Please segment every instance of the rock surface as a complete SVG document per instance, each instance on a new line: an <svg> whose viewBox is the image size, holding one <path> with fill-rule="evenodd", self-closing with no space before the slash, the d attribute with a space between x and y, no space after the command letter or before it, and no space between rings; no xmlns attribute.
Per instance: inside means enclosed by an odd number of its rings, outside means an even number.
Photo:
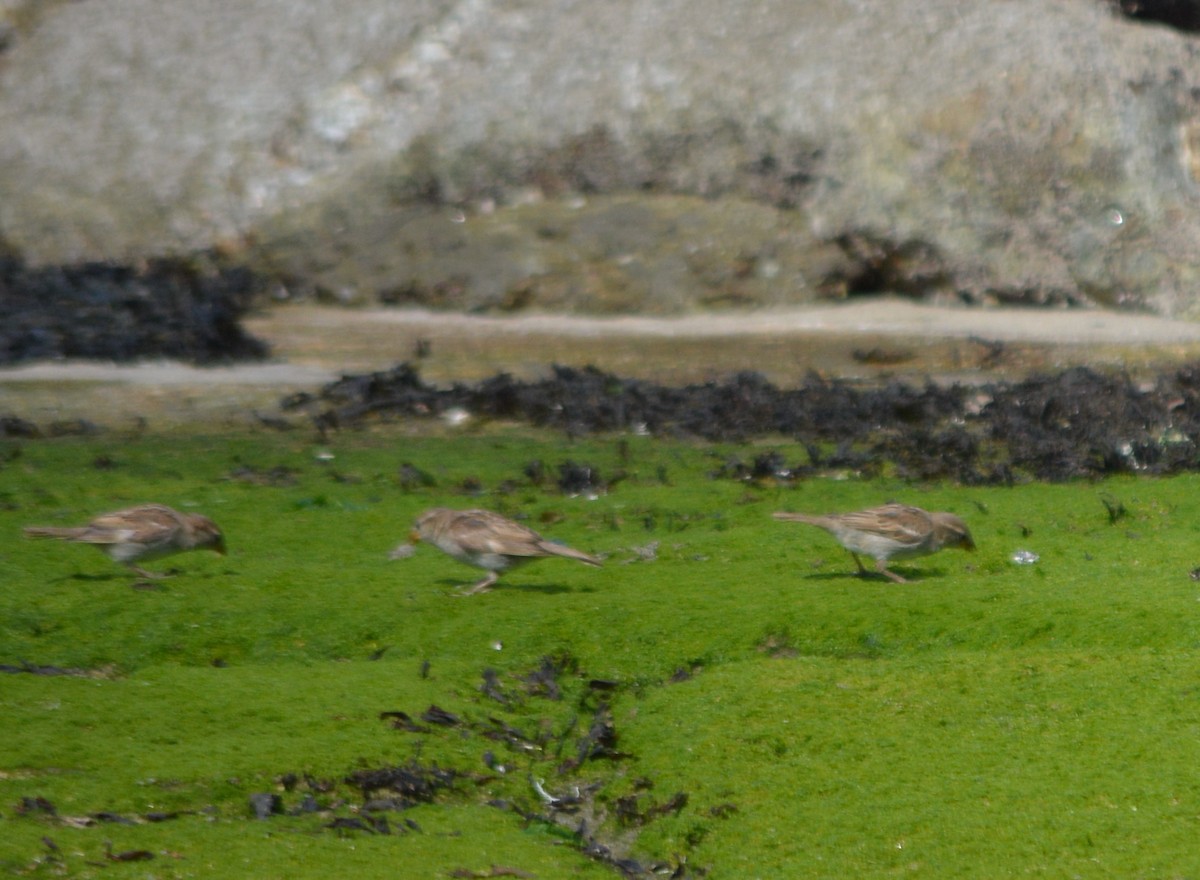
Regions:
<svg viewBox="0 0 1200 880"><path fill-rule="evenodd" d="M0 8L0 244L33 263L126 260L213 247L283 281L281 293L313 291L341 301L378 297L480 311L545 306L602 312L640 308L669 313L703 305L775 305L865 289L1005 302L1097 302L1196 317L1200 267L1200 100L1196 38L1122 18L1100 0L890 3L879 0L766 1L747 10L706 0L567 2L533 0L347 0L336 8L309 0L134 0L39 4L8 1Z"/></svg>

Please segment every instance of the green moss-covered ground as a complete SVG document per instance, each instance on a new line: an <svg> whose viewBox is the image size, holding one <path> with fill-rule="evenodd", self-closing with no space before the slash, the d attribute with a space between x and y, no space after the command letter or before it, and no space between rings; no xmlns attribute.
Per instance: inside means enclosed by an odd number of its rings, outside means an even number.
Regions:
<svg viewBox="0 0 1200 880"><path fill-rule="evenodd" d="M712 878L959 877L1189 877L1200 873L1200 582L1200 477L982 489L858 480L839 473L794 484L754 484L716 476L727 462L777 447L792 462L805 454L787 443L716 447L630 437L574 442L521 430L433 438L392 431L335 436L322 446L299 434L69 439L0 446L0 664L30 670L0 675L0 870L20 876L139 877L520 876L559 878L620 876L615 862ZM479 574L426 546L406 560L388 560L418 512L433 505L484 506L527 519L547 535L607 558L603 570L551 559L508 574L494 592L462 598L456 590ZM912 583L856 578L850 557L819 530L771 520L773 510L848 510L894 499L955 512L969 521L979 547L895 565ZM91 548L21 538L22 525L81 523L97 513L148 500L209 514L226 530L231 555L188 554L148 565L180 571L149 589ZM385 767L446 783L429 796L374 803L350 777ZM557 490L558 466L568 460L592 466L611 488L570 498ZM277 794L279 813L256 819L251 796ZM1011 562L1018 549L1040 555L1033 566ZM534 786L566 801L553 811Z"/></svg>

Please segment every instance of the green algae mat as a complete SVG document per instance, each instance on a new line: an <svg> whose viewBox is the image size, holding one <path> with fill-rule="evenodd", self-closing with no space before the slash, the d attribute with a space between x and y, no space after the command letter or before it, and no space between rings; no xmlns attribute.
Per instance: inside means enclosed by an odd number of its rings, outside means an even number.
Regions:
<svg viewBox="0 0 1200 880"><path fill-rule="evenodd" d="M299 433L75 438L0 444L0 871L12 876L269 878L382 877L1192 877L1200 867L1200 477L987 488L860 479L848 473L743 480L736 463L776 449L788 461L806 456L794 444L686 444L636 437L572 441L523 429L428 437L393 429L333 436L320 445ZM771 520L773 511L848 511L893 500L956 513L969 523L979 548L893 563L909 584L856 576L853 560L823 531ZM481 574L425 545L390 559L420 512L432 506L489 507L606 561L601 570L551 558L505 574L491 593L460 595ZM229 556L190 552L146 565L176 576L146 582L86 546L23 539L23 525L80 525L96 514L150 501L211 516L226 532Z"/></svg>

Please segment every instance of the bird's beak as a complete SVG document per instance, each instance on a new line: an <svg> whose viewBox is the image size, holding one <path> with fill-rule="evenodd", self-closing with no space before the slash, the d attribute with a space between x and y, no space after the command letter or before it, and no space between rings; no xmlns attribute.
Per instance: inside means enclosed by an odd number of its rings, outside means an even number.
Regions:
<svg viewBox="0 0 1200 880"><path fill-rule="evenodd" d="M415 545L420 543L420 536L419 532L415 529L410 531L409 536L409 542Z"/></svg>

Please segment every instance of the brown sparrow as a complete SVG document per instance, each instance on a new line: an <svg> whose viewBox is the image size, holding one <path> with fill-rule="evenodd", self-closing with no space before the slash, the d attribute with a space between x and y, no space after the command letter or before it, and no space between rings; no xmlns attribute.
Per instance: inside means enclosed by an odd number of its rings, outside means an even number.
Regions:
<svg viewBox="0 0 1200 880"><path fill-rule="evenodd" d="M943 512L929 512L913 506L891 503L880 507L845 514L819 515L779 512L773 515L776 520L799 522L817 526L829 532L853 557L861 574L867 573L857 554L861 553L875 559L877 571L896 582L905 583L905 579L887 568L889 560L927 555L948 547L959 547L974 551L975 545L967 525L958 516Z"/></svg>
<svg viewBox="0 0 1200 880"><path fill-rule="evenodd" d="M457 560L487 570L487 575L464 593L470 595L487 591L497 580L502 572L537 558L555 556L573 559L598 567L602 564L600 560L590 555L546 539L531 529L493 512L480 509L459 510L436 508L424 512L416 521L410 539L415 542L421 541L431 544Z"/></svg>
<svg viewBox="0 0 1200 880"><path fill-rule="evenodd" d="M164 505L146 504L98 516L84 527L31 526L24 529L25 537L52 538L94 545L115 561L125 564L141 577L154 578L167 576L148 572L134 563L139 560L154 559L189 550L210 549L222 555L226 553L223 534L209 518L196 514L182 513Z"/></svg>

